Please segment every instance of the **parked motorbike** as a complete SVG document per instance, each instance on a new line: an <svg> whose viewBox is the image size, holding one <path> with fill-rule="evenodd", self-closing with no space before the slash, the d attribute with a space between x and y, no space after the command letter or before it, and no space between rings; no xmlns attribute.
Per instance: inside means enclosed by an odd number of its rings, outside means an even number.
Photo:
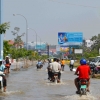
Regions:
<svg viewBox="0 0 100 100"><path fill-rule="evenodd" d="M100 74L100 66L98 66L94 68L94 74Z"/></svg>
<svg viewBox="0 0 100 100"><path fill-rule="evenodd" d="M87 93L87 85L88 81L85 79L81 79L78 84L79 84L79 91L80 95L86 95Z"/></svg>
<svg viewBox="0 0 100 100"><path fill-rule="evenodd" d="M91 70L94 74L94 70L96 66L95 64L89 64Z"/></svg>

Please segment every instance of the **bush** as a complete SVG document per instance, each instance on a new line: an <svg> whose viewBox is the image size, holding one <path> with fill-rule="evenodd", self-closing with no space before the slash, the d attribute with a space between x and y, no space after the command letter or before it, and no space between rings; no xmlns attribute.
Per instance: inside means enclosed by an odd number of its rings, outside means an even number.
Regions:
<svg viewBox="0 0 100 100"><path fill-rule="evenodd" d="M76 62L75 60L74 67L78 67L80 64L80 60L77 60Z"/></svg>

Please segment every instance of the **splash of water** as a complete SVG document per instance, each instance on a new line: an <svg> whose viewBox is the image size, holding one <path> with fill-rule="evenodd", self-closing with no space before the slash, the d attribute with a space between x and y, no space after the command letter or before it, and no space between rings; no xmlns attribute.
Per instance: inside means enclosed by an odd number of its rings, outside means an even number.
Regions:
<svg viewBox="0 0 100 100"><path fill-rule="evenodd" d="M2 92L1 96L2 95L6 95L5 96L7 95L18 94L23 94L24 92L17 90L15 91L10 91Z"/></svg>
<svg viewBox="0 0 100 100"><path fill-rule="evenodd" d="M56 80L56 82L52 82L48 81L45 83L48 85L70 85L66 83L61 80L60 84L59 82L58 84Z"/></svg>
<svg viewBox="0 0 100 100"><path fill-rule="evenodd" d="M77 95L65 96L64 98L68 100L97 100L97 98L96 98L90 94L86 94L88 95L83 95L81 96Z"/></svg>

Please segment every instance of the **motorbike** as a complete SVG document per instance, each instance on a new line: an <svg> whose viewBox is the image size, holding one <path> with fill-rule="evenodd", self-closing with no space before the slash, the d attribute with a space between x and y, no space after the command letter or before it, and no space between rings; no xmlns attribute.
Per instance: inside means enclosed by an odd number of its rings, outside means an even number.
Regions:
<svg viewBox="0 0 100 100"><path fill-rule="evenodd" d="M61 81L58 79L58 72L55 72L54 74L53 72L53 76L51 80L50 81L58 83Z"/></svg>
<svg viewBox="0 0 100 100"><path fill-rule="evenodd" d="M78 83L79 87L79 91L80 95L86 95L87 93L87 85L88 81L85 79L80 79L80 81Z"/></svg>
<svg viewBox="0 0 100 100"><path fill-rule="evenodd" d="M74 66L70 64L69 69L70 67L70 71L73 71L73 68Z"/></svg>
<svg viewBox="0 0 100 100"><path fill-rule="evenodd" d="M0 92L3 92L3 80L2 76L0 76ZM0 75L5 75L4 73L0 71Z"/></svg>
<svg viewBox="0 0 100 100"><path fill-rule="evenodd" d="M64 66L66 66L61 64L61 68L63 72L64 70Z"/></svg>
<svg viewBox="0 0 100 100"><path fill-rule="evenodd" d="M6 68L6 72L9 73L11 72L9 72L11 64L5 64Z"/></svg>
<svg viewBox="0 0 100 100"><path fill-rule="evenodd" d="M38 64L36 65L37 69L41 69L43 66L41 63L40 65Z"/></svg>
<svg viewBox="0 0 100 100"><path fill-rule="evenodd" d="M96 66L95 64L89 64L91 70L94 74L94 70Z"/></svg>
<svg viewBox="0 0 100 100"><path fill-rule="evenodd" d="M98 66L94 68L94 74L100 74L100 66Z"/></svg>

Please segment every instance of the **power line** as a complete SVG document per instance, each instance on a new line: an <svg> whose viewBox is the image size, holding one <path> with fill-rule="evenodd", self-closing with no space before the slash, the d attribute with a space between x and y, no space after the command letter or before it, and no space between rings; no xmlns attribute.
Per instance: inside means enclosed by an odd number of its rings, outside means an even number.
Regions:
<svg viewBox="0 0 100 100"><path fill-rule="evenodd" d="M52 0L48 0L50 1L60 3L69 5L78 6L86 7L93 8L100 8L100 7L91 6L87 5L89 6L84 5L80 5L71 3L64 2Z"/></svg>

